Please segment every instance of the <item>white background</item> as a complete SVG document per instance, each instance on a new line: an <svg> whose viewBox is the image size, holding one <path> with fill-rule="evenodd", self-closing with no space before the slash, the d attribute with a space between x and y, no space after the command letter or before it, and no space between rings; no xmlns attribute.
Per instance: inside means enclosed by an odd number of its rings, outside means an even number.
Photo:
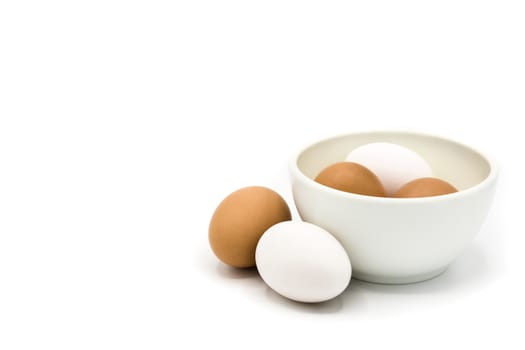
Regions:
<svg viewBox="0 0 525 350"><path fill-rule="evenodd" d="M523 202L524 190L523 128L517 125L525 115L525 8L522 1L406 1L248 1L17 1L0 2L0 349L202 349L405 348L523 348L524 274ZM292 205L286 165L292 153L307 142L340 133L373 129L395 129L424 131L459 140L492 154L502 165L499 188L491 213L476 239L444 275L424 283L401 286L383 286L354 281L343 295L325 304L305 305L284 300L266 287L254 271L236 271L220 264L207 246L207 226L215 206L232 190L254 184L273 187Z"/></svg>

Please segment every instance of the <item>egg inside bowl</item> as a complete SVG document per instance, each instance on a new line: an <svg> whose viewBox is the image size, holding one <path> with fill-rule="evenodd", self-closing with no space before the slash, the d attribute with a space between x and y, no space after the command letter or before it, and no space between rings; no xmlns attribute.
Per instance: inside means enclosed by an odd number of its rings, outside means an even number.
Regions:
<svg viewBox="0 0 525 350"><path fill-rule="evenodd" d="M479 230L490 207L496 185L497 171L494 162L473 148L445 138L418 133L385 131L347 134L315 142L299 151L291 160L290 167L293 195L297 209L303 220L318 225L332 233L344 246L351 260L355 278L378 283L409 283L429 279L441 273L465 248ZM406 198L374 197L340 191L317 183L313 180L323 169L332 164L343 161L352 150L360 146L374 142L389 142L405 147L417 153L426 160L432 169L433 175L454 185L459 192L434 197Z"/></svg>

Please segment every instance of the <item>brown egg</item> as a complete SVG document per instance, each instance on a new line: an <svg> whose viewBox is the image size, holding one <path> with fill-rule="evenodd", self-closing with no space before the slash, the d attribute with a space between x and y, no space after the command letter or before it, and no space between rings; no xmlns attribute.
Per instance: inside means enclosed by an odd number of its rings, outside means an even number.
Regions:
<svg viewBox="0 0 525 350"><path fill-rule="evenodd" d="M315 179L315 181L329 187L343 191L364 195L384 197L385 195L385 191L379 179L375 174L365 167L359 164L351 162L339 162L328 167L321 171Z"/></svg>
<svg viewBox="0 0 525 350"><path fill-rule="evenodd" d="M447 182L436 178L427 177L425 178L420 178L409 182L401 187L394 195L394 197L401 198L426 197L443 195L459 191L453 186Z"/></svg>
<svg viewBox="0 0 525 350"><path fill-rule="evenodd" d="M264 187L254 186L240 189L227 196L216 209L211 219L209 227L209 242L214 253L223 263L236 267L255 267L255 252L258 241L265 231L276 223L291 220L291 214L288 206L281 196L272 190Z"/></svg>

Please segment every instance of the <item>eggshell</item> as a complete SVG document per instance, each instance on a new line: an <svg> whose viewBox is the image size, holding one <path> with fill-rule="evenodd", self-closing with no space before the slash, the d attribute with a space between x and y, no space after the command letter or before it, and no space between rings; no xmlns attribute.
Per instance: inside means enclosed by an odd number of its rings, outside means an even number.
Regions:
<svg viewBox="0 0 525 350"><path fill-rule="evenodd" d="M344 291L350 282L352 270L350 261L346 252L337 239L324 229L310 223L289 221L276 224L266 231L259 241L256 251L256 261L259 274L269 287L282 296L296 301L313 303L325 301L334 298Z"/></svg>
<svg viewBox="0 0 525 350"><path fill-rule="evenodd" d="M329 187L348 192L365 195L385 197L385 192L383 187L377 176L365 167L356 163L348 162L339 162L328 167L321 171L315 179L315 181Z"/></svg>
<svg viewBox="0 0 525 350"><path fill-rule="evenodd" d="M215 255L224 263L234 267L255 267L255 250L259 239L268 228L277 223L291 219L291 214L288 206L282 197L272 190L264 187L254 186L240 189L232 193L223 200L216 209L211 219L209 227L209 243Z"/></svg>
<svg viewBox="0 0 525 350"><path fill-rule="evenodd" d="M454 186L447 182L436 178L421 178L412 181L408 183L401 187L394 197L403 198L422 197L426 197L442 195L457 192L457 190Z"/></svg>
<svg viewBox="0 0 525 350"><path fill-rule="evenodd" d="M398 191L401 186L417 178L428 177L432 176L432 170L428 163L418 154L411 150L396 144L381 142L366 144L355 149L346 157L346 161L353 162L363 165L375 174L379 178L385 189L387 196L391 196Z"/></svg>

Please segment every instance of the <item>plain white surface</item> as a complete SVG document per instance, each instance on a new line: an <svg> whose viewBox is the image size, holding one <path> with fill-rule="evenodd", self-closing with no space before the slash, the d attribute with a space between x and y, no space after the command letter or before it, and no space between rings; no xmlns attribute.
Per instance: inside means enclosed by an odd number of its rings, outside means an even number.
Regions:
<svg viewBox="0 0 525 350"><path fill-rule="evenodd" d="M212 349L325 348L522 348L524 242L523 233L523 127L525 84L525 14L523 1L263 1L18 1L0 2L0 349L162 349L203 347ZM348 131L392 128L424 131L457 139L492 153L502 164L500 186L490 216L474 242L444 275L426 283L402 286L383 286L352 281L346 293L327 304L308 306L283 300L264 285L254 271L231 270L217 262L207 245L207 224L215 207L229 192L246 185L268 185L291 200L286 163L293 152L309 141Z"/></svg>

